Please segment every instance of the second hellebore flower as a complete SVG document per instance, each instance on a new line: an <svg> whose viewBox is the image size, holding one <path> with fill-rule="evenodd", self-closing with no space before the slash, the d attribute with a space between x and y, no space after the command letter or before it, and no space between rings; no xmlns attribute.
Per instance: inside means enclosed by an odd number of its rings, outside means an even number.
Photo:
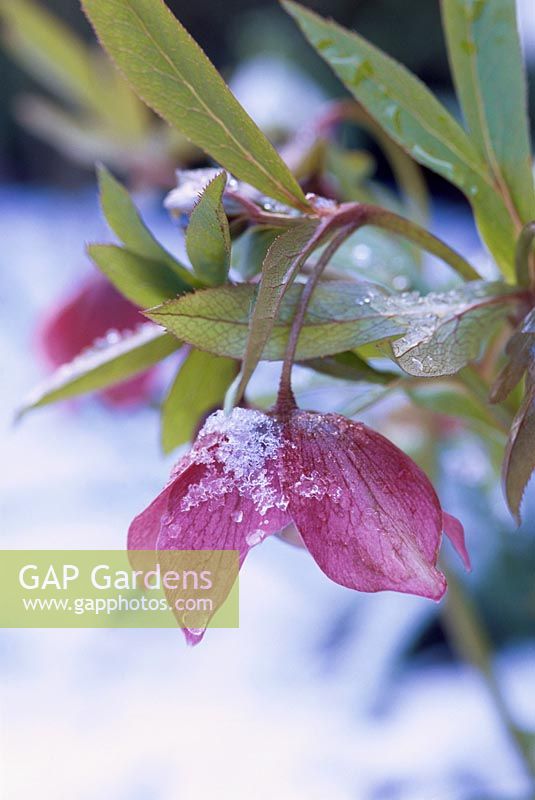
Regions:
<svg viewBox="0 0 535 800"><path fill-rule="evenodd" d="M50 365L55 368L71 361L86 349L92 347L111 333L116 335L135 330L146 321L137 307L116 290L112 284L99 273L94 273L87 279L65 300L55 307L42 324L38 333L38 344ZM152 393L153 375L152 370L148 370L100 392L101 396L110 406L123 407L147 403Z"/></svg>
<svg viewBox="0 0 535 800"><path fill-rule="evenodd" d="M178 462L164 491L130 524L128 549L239 550L241 566L250 549L293 522L309 552L326 575L343 586L367 592L386 590L410 593L437 600L445 593L446 580L436 566L443 531L447 534L469 567L462 525L443 511L432 485L420 468L404 453L383 436L364 425L335 414L322 414L292 409L283 413L236 409L227 417L221 410L209 417L190 452ZM184 630L189 643L195 643L202 638L203 631Z"/></svg>

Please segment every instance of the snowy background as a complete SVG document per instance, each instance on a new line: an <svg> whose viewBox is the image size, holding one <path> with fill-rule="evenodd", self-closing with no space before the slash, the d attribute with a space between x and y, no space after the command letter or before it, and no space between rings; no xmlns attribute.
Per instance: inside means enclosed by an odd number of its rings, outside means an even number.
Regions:
<svg viewBox="0 0 535 800"><path fill-rule="evenodd" d="M479 676L452 657L437 621L440 608L425 600L396 594L358 595L330 583L306 554L272 539L252 552L240 577L241 621L239 630L210 630L199 648L189 649L175 630L5 630L0 632L0 800L205 800L469 800L531 800L535 796L516 754L501 728ZM114 415L94 400L38 410L14 426L12 416L21 399L44 375L35 350L35 323L90 268L83 255L85 242L108 239L94 188L71 193L6 185L0 191L0 548L123 548L129 523L165 483L173 459L163 459L158 444L158 415L153 409ZM532 482L525 525L514 533L493 476L484 451L469 437L461 437L445 448L442 496L448 509L464 519L475 568L467 580L492 623L497 673L518 726L535 731L535 487ZM233 77L235 91L260 124L288 126L308 117L324 98L323 90L288 73L284 65L260 58ZM446 205L438 213L437 233L482 265L485 261L463 211ZM177 235L161 212L158 198L141 200L151 224L171 249L179 247ZM535 18L532 0L519 3L528 61L535 62Z"/></svg>
<svg viewBox="0 0 535 800"><path fill-rule="evenodd" d="M73 798L80 800L194 800L207 797L295 800L466 800L474 798L530 798L529 784L499 725L477 674L438 653L410 659L408 650L438 611L429 601L387 593L374 596L356 595L327 581L307 555L277 541L268 541L252 553L241 577L241 629L210 631L199 648L186 649L180 632L108 630L3 631L0 639L1 797L11 800ZM105 236L93 191L75 195L5 188L0 192L2 400L1 538L3 548L122 548L130 519L159 491L171 465L159 453L157 415L151 410L114 416L94 401L40 410L13 427L12 411L39 376L39 363L32 357L35 320L84 271L83 243ZM496 654L499 673L519 722L535 728L535 647L525 640ZM485 518L474 507L467 531L477 567L470 580L477 581L492 549L499 548L494 528L506 518L497 495ZM486 471L481 455L471 451L472 467L450 458L455 479L473 490ZM149 201L149 217L171 245L177 234ZM464 249L476 245L465 225Z"/></svg>

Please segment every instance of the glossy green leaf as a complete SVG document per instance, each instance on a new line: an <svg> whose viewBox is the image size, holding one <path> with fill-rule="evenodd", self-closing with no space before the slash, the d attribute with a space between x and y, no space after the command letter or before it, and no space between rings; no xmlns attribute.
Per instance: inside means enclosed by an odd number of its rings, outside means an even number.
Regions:
<svg viewBox="0 0 535 800"><path fill-rule="evenodd" d="M106 388L127 379L157 363L178 349L182 345L175 337L165 332L158 326L147 323L137 331L124 336L111 343L104 342L80 354L74 361L62 366L27 397L20 410L18 416L33 408Z"/></svg>
<svg viewBox="0 0 535 800"><path fill-rule="evenodd" d="M123 295L141 308L148 308L158 305L167 299L173 298L184 293L184 282L164 264L159 261L153 261L115 245L106 245L94 244L87 247L88 254L96 265Z"/></svg>
<svg viewBox="0 0 535 800"><path fill-rule="evenodd" d="M105 167L101 166L98 171L101 205L107 222L112 230L129 251L144 258L164 265L174 272L179 280L175 281L176 286L180 282L183 291L190 289L192 285L199 286L200 282L196 281L193 275L159 244L142 220L129 194L123 185L118 182Z"/></svg>
<svg viewBox="0 0 535 800"><path fill-rule="evenodd" d="M339 248L330 261L330 268L349 276L354 275L366 280L373 280L391 288L402 290L423 288L420 268L416 260L413 247L400 237L371 226L366 226L353 233Z"/></svg>
<svg viewBox="0 0 535 800"><path fill-rule="evenodd" d="M332 68L347 88L377 121L390 137L408 151L416 161L441 175L461 189L473 205L481 234L508 279L513 277L515 227L502 198L497 192L492 174L466 133L445 108L425 86L403 66L358 35L347 30L288 0L283 0L283 6L296 20L305 36Z"/></svg>
<svg viewBox="0 0 535 800"><path fill-rule="evenodd" d="M404 67L357 34L321 17L296 3L283 0L283 6L295 18L304 34L346 86L390 135L395 140L411 151L416 160L453 182L460 181L467 170L487 175L479 157L466 134L444 107L424 85Z"/></svg>
<svg viewBox="0 0 535 800"><path fill-rule="evenodd" d="M442 10L447 42L457 93L473 142L493 174L498 191L504 196L512 217L518 222L527 222L535 217L535 195L531 165L531 155L526 104L527 91L517 25L515 0L442 0Z"/></svg>
<svg viewBox="0 0 535 800"><path fill-rule="evenodd" d="M225 172L221 172L204 189L191 215L187 230L186 245L188 255L196 275L206 284L214 286L224 283L227 277L230 265L231 247L231 240L228 220L223 207L223 194L226 186L227 176Z"/></svg>
<svg viewBox="0 0 535 800"><path fill-rule="evenodd" d="M535 365L532 363L526 384L526 391L524 400L513 422L506 449L503 466L503 479L505 494L509 508L519 524L521 520L520 512L522 501L526 487L535 467Z"/></svg>
<svg viewBox="0 0 535 800"><path fill-rule="evenodd" d="M145 102L170 123L237 177L253 185L265 194L296 207L305 208L307 204L299 185L273 147L240 105L204 53L161 0L82 0L82 4L103 45Z"/></svg>
<svg viewBox="0 0 535 800"><path fill-rule="evenodd" d="M222 406L226 391L237 373L237 364L233 360L219 357L197 350L192 350L180 368L162 405L161 414L161 439L164 452L168 453L180 445L191 440L204 415Z"/></svg>
<svg viewBox="0 0 535 800"><path fill-rule="evenodd" d="M408 332L391 344L395 359L404 371L418 377L432 377L454 374L480 355L483 347L498 323L504 319L510 310L514 294L504 284L475 281L445 293L433 293L417 298L411 293L394 298L394 304L405 319L412 319Z"/></svg>

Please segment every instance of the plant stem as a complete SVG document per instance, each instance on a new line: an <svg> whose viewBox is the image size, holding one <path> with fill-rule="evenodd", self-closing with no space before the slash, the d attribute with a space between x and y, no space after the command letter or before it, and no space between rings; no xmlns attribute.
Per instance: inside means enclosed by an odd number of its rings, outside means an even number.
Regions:
<svg viewBox="0 0 535 800"><path fill-rule="evenodd" d="M535 281L535 273L530 272L533 265L532 253L532 249L535 239L535 221L531 221L524 226L518 238L516 247L515 258L515 268L517 280L520 286L529 286L532 281Z"/></svg>
<svg viewBox="0 0 535 800"><path fill-rule="evenodd" d="M447 571L448 588L443 614L443 618L453 646L464 660L471 664L478 670L486 685L497 713L522 762L527 773L533 779L535 787L535 751L528 734L519 728L512 717L493 667L490 641L475 607L461 583L453 573Z"/></svg>
<svg viewBox="0 0 535 800"><path fill-rule="evenodd" d="M481 276L462 256L424 228L417 224L395 213L376 205L355 203L344 203L339 206L333 219L339 227L352 221L357 221L361 224L375 226L396 234L414 243L426 251L438 257L450 266L461 276L466 280L480 280Z"/></svg>
<svg viewBox="0 0 535 800"><path fill-rule="evenodd" d="M304 321L307 309L315 289L321 277L323 271L336 251L341 245L354 231L359 226L355 223L351 223L342 228L330 241L316 263L303 289L291 326L280 379L276 408L280 411L284 409L295 405L295 400L291 386L291 376L293 364L295 359L298 341Z"/></svg>

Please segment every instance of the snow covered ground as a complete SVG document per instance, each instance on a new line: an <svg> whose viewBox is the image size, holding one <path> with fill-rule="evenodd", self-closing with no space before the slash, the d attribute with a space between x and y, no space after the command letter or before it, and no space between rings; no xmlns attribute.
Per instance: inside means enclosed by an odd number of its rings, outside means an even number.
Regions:
<svg viewBox="0 0 535 800"><path fill-rule="evenodd" d="M268 541L252 553L241 578L241 629L210 631L200 647L187 649L179 631L109 630L2 631L0 637L0 797L12 800L75 798L79 800L193 800L215 797L228 800L474 800L478 798L518 799L531 797L525 776L500 728L478 677L469 669L446 663L415 667L399 660L408 643L437 609L425 600L391 594L359 596L328 582L308 556L277 541ZM107 237L93 194L72 195L4 189L0 190L0 361L2 368L0 411L0 541L2 548L122 548L128 523L164 483L171 463L160 456L156 414L148 410L116 417L91 400L74 409L61 406L38 411L13 428L11 417L18 402L39 376L39 367L31 353L35 319L84 269L83 242ZM518 720L535 728L535 645L500 654L499 671ZM476 549L488 532L473 527L468 533ZM160 218L159 225L171 243L175 234ZM475 247L469 232L465 234L465 247Z"/></svg>

